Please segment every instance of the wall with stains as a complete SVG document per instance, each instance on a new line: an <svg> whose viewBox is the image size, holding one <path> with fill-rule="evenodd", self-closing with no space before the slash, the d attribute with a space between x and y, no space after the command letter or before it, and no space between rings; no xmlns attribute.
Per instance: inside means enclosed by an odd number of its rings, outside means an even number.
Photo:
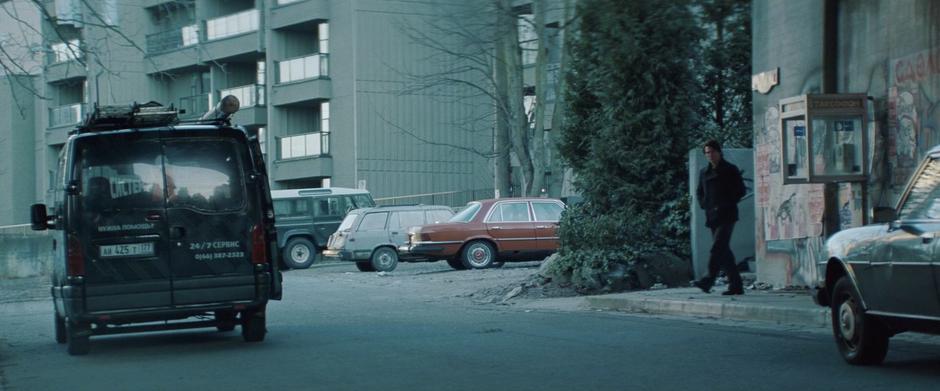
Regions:
<svg viewBox="0 0 940 391"><path fill-rule="evenodd" d="M867 211L863 209L864 192L861 184L840 184L830 200L836 206L825 213L826 195L821 184L782 185L779 99L821 92L823 2L814 0L759 0L752 3L753 41L753 74L779 68L779 84L765 94L753 92L755 171L755 233L758 280L778 287L811 285L817 276L815 262L819 259L824 242L823 227L827 219L834 219L842 229L861 225L865 214L875 207L894 207L908 179L927 150L940 143L940 2L925 0L839 0L837 87L840 93L865 93L872 98L870 108L868 165L871 174L867 186Z"/></svg>

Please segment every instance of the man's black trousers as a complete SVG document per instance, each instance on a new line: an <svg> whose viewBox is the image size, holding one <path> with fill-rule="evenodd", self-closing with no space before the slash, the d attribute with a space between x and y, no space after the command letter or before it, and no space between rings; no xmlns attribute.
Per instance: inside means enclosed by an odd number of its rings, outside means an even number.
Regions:
<svg viewBox="0 0 940 391"><path fill-rule="evenodd" d="M729 282L729 290L734 291L739 291L743 290L743 283L732 252L730 246L731 236L734 228L735 222L721 224L711 228L713 239L708 265L708 274L707 278L713 283L714 279L718 277L720 268L724 270Z"/></svg>

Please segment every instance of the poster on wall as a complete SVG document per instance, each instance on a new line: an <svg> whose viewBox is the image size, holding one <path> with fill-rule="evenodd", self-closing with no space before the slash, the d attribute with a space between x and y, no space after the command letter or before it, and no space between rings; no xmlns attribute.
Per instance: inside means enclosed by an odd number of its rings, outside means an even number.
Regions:
<svg viewBox="0 0 940 391"><path fill-rule="evenodd" d="M889 72L888 111L888 142L887 161L892 170L891 184L897 187L903 186L913 173L919 161L927 150L940 143L940 113L937 113L937 105L931 103L934 99L928 98L937 94L936 90L940 76L940 48L933 48L890 61Z"/></svg>

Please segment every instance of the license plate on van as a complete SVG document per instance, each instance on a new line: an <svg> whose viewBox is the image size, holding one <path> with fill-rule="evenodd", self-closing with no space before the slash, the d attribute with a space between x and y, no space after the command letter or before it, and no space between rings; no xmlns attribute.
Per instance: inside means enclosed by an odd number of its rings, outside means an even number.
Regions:
<svg viewBox="0 0 940 391"><path fill-rule="evenodd" d="M101 258L112 257L144 256L149 256L154 255L154 243L150 242L145 243L137 243L125 244L109 245L99 246Z"/></svg>

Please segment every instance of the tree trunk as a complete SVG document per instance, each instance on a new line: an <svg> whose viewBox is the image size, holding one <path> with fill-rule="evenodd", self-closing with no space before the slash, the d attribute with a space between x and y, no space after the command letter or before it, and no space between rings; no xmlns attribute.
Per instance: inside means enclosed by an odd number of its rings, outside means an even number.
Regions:
<svg viewBox="0 0 940 391"><path fill-rule="evenodd" d="M507 100L508 80L503 50L497 49L495 55L495 59L493 63L493 68L497 99L495 103L496 111L494 129L494 170L495 190L498 197L506 197L511 196L510 189L511 185L510 168L510 147L511 143L509 133L509 120L507 120L508 111L505 106Z"/></svg>
<svg viewBox="0 0 940 391"><path fill-rule="evenodd" d="M531 142L532 164L533 168L532 183L529 195L541 195L545 189L545 184L546 144L545 119L547 100L546 72L548 59L546 46L547 36L545 27L544 8L544 0L537 0L532 3L534 16L535 30L538 42L535 70L535 98L532 110L534 114L534 133Z"/></svg>
<svg viewBox="0 0 940 391"><path fill-rule="evenodd" d="M553 86L555 94L550 136L560 134L563 125L565 104L565 97L567 86L564 73L568 66L569 57L567 54L569 31L576 27L568 22L573 20L574 12L574 0L564 0L563 25L559 26L560 57L558 67L555 71L555 82ZM553 197L562 197L563 193L565 178L569 170L564 167L563 162L555 146L555 142L550 142L549 147L554 152L548 162L549 169L552 175L547 178L547 187L549 191L549 195Z"/></svg>
<svg viewBox="0 0 940 391"><path fill-rule="evenodd" d="M499 16L501 20L500 28L505 30L506 34L500 34L500 46L504 52L505 65L507 72L507 117L512 143L512 150L515 154L520 164L521 194L526 195L530 194L533 175L532 161L529 150L528 119L525 113L524 100L523 71L521 65L521 56L518 37L517 15L512 12L511 0L500 0L500 7L509 12L501 12Z"/></svg>

